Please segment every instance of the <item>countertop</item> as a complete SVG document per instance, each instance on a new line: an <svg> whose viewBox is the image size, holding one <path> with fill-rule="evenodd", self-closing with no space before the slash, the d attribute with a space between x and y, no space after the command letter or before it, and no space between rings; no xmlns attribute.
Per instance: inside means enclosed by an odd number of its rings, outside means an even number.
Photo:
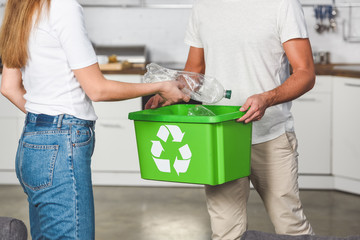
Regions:
<svg viewBox="0 0 360 240"><path fill-rule="evenodd" d="M326 75L339 76L356 78L360 78L360 64L315 64L315 69L316 75ZM146 71L146 69L142 68L131 68L133 69L128 69L117 71L103 71L104 74L136 74L143 75ZM159 65L160 65L167 68L178 70L182 70L185 64L181 63L159 63Z"/></svg>
<svg viewBox="0 0 360 240"><path fill-rule="evenodd" d="M315 69L316 75L325 75L340 76L345 77L360 78L360 64L315 64ZM117 71L103 71L104 74L136 74L143 75L146 71L146 69L142 68L131 68L133 69L128 69ZM159 63L159 65L160 65L167 68L178 70L182 70L185 64L179 63Z"/></svg>
<svg viewBox="0 0 360 240"><path fill-rule="evenodd" d="M360 78L360 64L315 64L315 69L316 75L326 75L339 76L356 78ZM132 68L120 70L102 71L104 75L105 74L124 74L143 75L146 71L146 69L145 69L141 67L137 68ZM181 63L163 63L159 65L169 68L180 70L185 65ZM0 74L2 70L2 68L1 67L0 70Z"/></svg>
<svg viewBox="0 0 360 240"><path fill-rule="evenodd" d="M315 64L315 69L316 75L325 75L340 76L345 77L360 78L360 64Z"/></svg>

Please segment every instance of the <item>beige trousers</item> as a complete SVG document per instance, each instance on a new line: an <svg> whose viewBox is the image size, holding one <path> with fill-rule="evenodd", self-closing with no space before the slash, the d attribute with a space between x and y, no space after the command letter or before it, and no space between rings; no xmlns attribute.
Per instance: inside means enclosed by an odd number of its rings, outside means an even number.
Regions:
<svg viewBox="0 0 360 240"><path fill-rule="evenodd" d="M247 228L247 219L246 204L248 199L250 186L250 181L263 200L265 207L274 226L276 233L281 234L295 235L306 234L313 234L312 229L304 214L301 202L299 196L298 180L297 141L295 133L286 133L275 139L264 143L256 144L252 146L251 168L251 174L249 178L243 178L220 185L214 186L205 186L208 210L210 215L213 240L238 240Z"/></svg>

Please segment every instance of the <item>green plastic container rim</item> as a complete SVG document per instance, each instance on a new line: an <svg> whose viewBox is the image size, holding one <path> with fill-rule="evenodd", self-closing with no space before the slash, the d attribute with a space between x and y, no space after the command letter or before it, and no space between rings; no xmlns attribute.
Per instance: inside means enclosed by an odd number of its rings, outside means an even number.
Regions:
<svg viewBox="0 0 360 240"><path fill-rule="evenodd" d="M215 116L188 116L187 112L189 108L196 106L195 104L178 104L154 109L150 109L134 112L129 113L128 118L131 120L147 121L160 122L173 122L196 123L217 123L237 119L243 116L246 112L240 112L239 110L241 106L233 106L211 105L202 105L215 113Z"/></svg>

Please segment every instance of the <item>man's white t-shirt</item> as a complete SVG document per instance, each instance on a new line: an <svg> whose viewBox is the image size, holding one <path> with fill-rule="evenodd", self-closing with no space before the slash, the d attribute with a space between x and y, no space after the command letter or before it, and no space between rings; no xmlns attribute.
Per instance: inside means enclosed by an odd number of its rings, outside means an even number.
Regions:
<svg viewBox="0 0 360 240"><path fill-rule="evenodd" d="M24 96L26 100L25 108L28 112L51 115L68 114L84 120L96 120L97 118L91 101L86 94L75 77L72 70L87 67L97 62L97 58L92 45L87 35L84 23L82 8L76 0L52 0L49 12L44 8L39 22L34 26L29 38L28 48L29 50L29 58L27 64L22 70L23 82L26 92Z"/></svg>
<svg viewBox="0 0 360 240"><path fill-rule="evenodd" d="M204 49L206 69L205 74L212 76L221 82L225 89L233 90L231 100L225 99L221 100L217 105L243 105L249 96L264 92L275 88L282 84L289 76L289 64L283 48L282 43L295 38L308 38L307 29L301 4L296 0L197 0L194 4L184 41L191 46ZM269 141L288 131L294 131L293 120L290 110L291 102L269 107L262 119L253 123L253 144Z"/></svg>

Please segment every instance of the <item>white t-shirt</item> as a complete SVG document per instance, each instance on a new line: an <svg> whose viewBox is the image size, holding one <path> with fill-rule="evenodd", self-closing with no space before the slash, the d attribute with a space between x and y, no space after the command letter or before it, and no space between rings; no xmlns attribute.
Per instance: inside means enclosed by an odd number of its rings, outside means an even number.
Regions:
<svg viewBox="0 0 360 240"><path fill-rule="evenodd" d="M282 84L289 76L289 64L283 48L282 43L295 38L309 38L302 9L298 0L197 0L194 4L184 42L195 47L204 49L206 68L206 74L217 78L226 89L232 90L232 100L224 99L216 105L243 105L249 96L273 89ZM275 138L287 131L293 131L293 119L290 112L291 102L269 107L262 119L253 123L253 144L264 142Z"/></svg>
<svg viewBox="0 0 360 240"><path fill-rule="evenodd" d="M75 77L72 70L87 67L97 62L97 58L92 45L87 35L84 23L82 8L76 0L52 0L49 13L44 8L39 22L33 29L30 35L28 44L29 52L29 59L26 66L22 70L23 81L26 92L24 96L26 100L25 108L28 112L51 115L68 114L86 120L96 120L97 118L91 101L86 94Z"/></svg>

